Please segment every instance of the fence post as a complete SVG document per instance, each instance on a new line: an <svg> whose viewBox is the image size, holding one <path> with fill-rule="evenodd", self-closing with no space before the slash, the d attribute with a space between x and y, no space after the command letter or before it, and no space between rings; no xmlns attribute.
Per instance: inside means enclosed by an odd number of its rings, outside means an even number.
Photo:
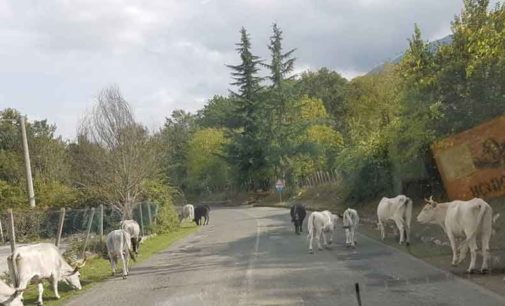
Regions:
<svg viewBox="0 0 505 306"><path fill-rule="evenodd" d="M143 214L142 209L143 203L140 203L139 206L140 221L141 233L143 237L145 235L144 230Z"/></svg>
<svg viewBox="0 0 505 306"><path fill-rule="evenodd" d="M90 217L88 221L87 232L83 249L82 258L86 257L85 256L85 253L87 246L90 233L93 219L94 217L95 212L95 208L91 208L91 213Z"/></svg>
<svg viewBox="0 0 505 306"><path fill-rule="evenodd" d="M8 209L9 223L9 236L11 249L11 253L15 253L14 252L16 248L15 230L14 223L14 217L12 209Z"/></svg>
<svg viewBox="0 0 505 306"><path fill-rule="evenodd" d="M61 208L60 213L59 223L58 228L57 238L55 243L56 247L59 247L61 239L62 232L64 223L65 215L65 208Z"/></svg>
<svg viewBox="0 0 505 306"><path fill-rule="evenodd" d="M2 223L1 221L1 217L0 219L0 234L2 242L3 243L5 243L5 239L3 229Z"/></svg>
<svg viewBox="0 0 505 306"><path fill-rule="evenodd" d="M159 204L155 203L154 212L154 218L153 223L156 224L156 221L158 213L159 208Z"/></svg>
<svg viewBox="0 0 505 306"><path fill-rule="evenodd" d="M148 202L146 203L147 207L148 216L149 226L151 226L152 222L152 216L151 207L151 203Z"/></svg>
<svg viewBox="0 0 505 306"><path fill-rule="evenodd" d="M99 225L99 229L100 241L103 242L103 221L104 215L103 204L100 204L100 210Z"/></svg>

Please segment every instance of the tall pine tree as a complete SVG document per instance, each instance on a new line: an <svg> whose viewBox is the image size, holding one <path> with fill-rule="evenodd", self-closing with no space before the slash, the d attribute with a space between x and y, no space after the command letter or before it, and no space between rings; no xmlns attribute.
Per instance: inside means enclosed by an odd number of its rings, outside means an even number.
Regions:
<svg viewBox="0 0 505 306"><path fill-rule="evenodd" d="M289 152L293 151L289 141L293 133L296 133L294 127L286 121L289 111L290 103L292 104L294 97L292 87L285 82L293 77L288 77L293 70L296 58L293 58L294 48L284 53L282 43L283 39L281 29L274 23L272 29L273 31L268 48L271 54L271 60L269 64L262 64L270 70L270 76L268 77L271 82L269 93L269 103L268 108L270 111L269 129L271 132L271 143L269 147L268 159L275 176L285 178L287 168L289 168Z"/></svg>
<svg viewBox="0 0 505 306"><path fill-rule="evenodd" d="M260 95L262 88L260 83L262 79L258 74L261 59L257 56L253 55L251 51L251 44L249 36L245 28L240 29L241 38L236 49L242 62L238 65L227 65L232 70L231 74L234 81L230 84L239 88L235 91L231 91L231 96L235 103L234 114L235 119L238 123L238 127L230 132L231 142L226 146L225 150L226 158L230 164L235 166L240 184L247 189L266 187L265 179L266 179L265 171L266 163L264 150L265 148L265 135L261 132L264 125L265 115L264 109Z"/></svg>

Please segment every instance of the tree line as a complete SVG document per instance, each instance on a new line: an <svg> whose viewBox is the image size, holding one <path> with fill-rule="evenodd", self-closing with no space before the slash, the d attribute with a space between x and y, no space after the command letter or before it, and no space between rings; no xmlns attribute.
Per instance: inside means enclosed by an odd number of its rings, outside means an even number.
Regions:
<svg viewBox="0 0 505 306"><path fill-rule="evenodd" d="M400 62L386 64L380 69L349 81L333 70L324 68L295 75L296 49L285 49L282 30L274 23L267 45L270 55L269 59L261 59L253 53L251 39L246 29L242 27L236 49L238 57L235 63L229 65L231 80L229 95L214 95L203 108L193 114L182 110L173 111L159 131L150 132L134 119L133 113L118 88L112 87L100 92L93 108L81 123L76 142L67 142L55 136L55 127L44 120L29 122L28 130L37 199L41 207L84 206L99 202L110 205L128 215L136 202L151 199L171 204L175 196L182 194L204 194L237 191L271 190L276 179L284 179L291 191L317 170L336 170L340 175L345 199L357 202L383 194L402 192L408 181L436 186L439 180L430 147L433 142L503 114L505 110L505 7L499 4L490 9L486 0L464 0L464 10L453 19L451 40L447 44L433 45L424 40L417 25ZM17 123L0 120L0 208L25 206L26 201L21 142ZM1 110L0 119L16 118L20 115L13 109ZM165 212L172 216L172 209Z"/></svg>
<svg viewBox="0 0 505 306"><path fill-rule="evenodd" d="M503 114L505 110L504 85L505 61L504 40L505 8L500 3L490 9L488 0L466 0L462 12L453 18L450 39L444 44L429 43L423 39L421 31L416 25L407 49L398 63L387 63L380 69L348 81L336 72L326 68L294 75L296 49L284 50L282 31L275 23L267 47L270 52L270 59L262 59L253 54L249 35L244 27L240 32L240 39L237 44L238 64L229 66L232 80L229 95L211 97L205 107L193 115L178 109L168 118L162 133L172 153L164 160L165 169L174 184L189 192L212 192L231 189L246 190L271 190L276 179L283 178L292 189L317 170L337 170L343 179L345 198L356 202L383 194L402 193L409 183L424 185L431 192L440 192L440 181L430 148L433 142Z"/></svg>

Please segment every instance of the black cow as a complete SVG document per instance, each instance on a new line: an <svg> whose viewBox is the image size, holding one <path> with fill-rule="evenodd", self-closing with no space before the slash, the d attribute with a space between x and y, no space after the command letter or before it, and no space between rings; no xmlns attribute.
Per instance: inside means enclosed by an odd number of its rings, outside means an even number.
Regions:
<svg viewBox="0 0 505 306"><path fill-rule="evenodd" d="M291 206L290 212L292 221L294 223L295 229L296 234L299 234L304 231L302 229L304 219L306 216L306 210L303 204L293 204L295 205Z"/></svg>
<svg viewBox="0 0 505 306"><path fill-rule="evenodd" d="M194 223L195 221L196 225L200 225L202 217L203 218L205 218L205 221L201 224L204 225L208 225L209 221L209 215L210 207L209 207L206 205L197 205L194 210Z"/></svg>

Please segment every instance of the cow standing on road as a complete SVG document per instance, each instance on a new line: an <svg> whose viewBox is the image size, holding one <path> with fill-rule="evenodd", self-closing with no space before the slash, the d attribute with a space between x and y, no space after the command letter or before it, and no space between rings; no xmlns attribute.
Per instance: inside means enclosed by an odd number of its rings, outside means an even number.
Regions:
<svg viewBox="0 0 505 306"><path fill-rule="evenodd" d="M321 212L314 212L309 216L308 221L308 238L310 239L309 244L309 253L313 253L313 240L316 239L318 245L318 249L322 251L321 240L322 238L323 242L323 246L326 247L332 243L334 230L337 222L338 222L338 216L333 214L328 210Z"/></svg>
<svg viewBox="0 0 505 306"><path fill-rule="evenodd" d="M359 216L356 210L349 208L344 211L344 212L342 216L343 228L344 226L346 237L346 246L348 247L350 246L355 247L356 243L355 233L357 229L359 222Z"/></svg>
<svg viewBox="0 0 505 306"><path fill-rule="evenodd" d="M195 207L194 214L195 214L194 221L197 224L195 225L200 225L200 224L204 225L208 225L210 217L209 218L210 207L207 205L198 205ZM203 223L201 220L203 218L205 219Z"/></svg>
<svg viewBox="0 0 505 306"><path fill-rule="evenodd" d="M51 281L55 296L58 300L60 297L58 290L58 282L63 281L74 289L80 290L81 288L79 269L84 266L85 261L73 267L66 262L55 245L48 243L40 243L38 244L18 247L14 252L7 260L11 279L16 283L16 290L25 290L27 286L30 282L34 282L38 284L38 295L37 304L42 305L43 286L42 281L47 280Z"/></svg>
<svg viewBox="0 0 505 306"><path fill-rule="evenodd" d="M469 248L470 249L471 259L467 272L471 273L475 270L477 251L477 238L480 236L483 260L481 268L481 272L487 272L488 268L489 248L489 243L492 231L493 213L491 206L483 200L478 197L468 201L455 201L444 203L436 203L431 196L427 203L417 217L418 222L425 224L437 224L443 228L449 238L453 254L452 265L455 266L463 261L466 257ZM467 237L458 248L457 244L456 237ZM458 260L458 250L461 252Z"/></svg>
<svg viewBox="0 0 505 306"><path fill-rule="evenodd" d="M180 224L184 219L194 220L194 206L191 204L188 204L184 205L180 213L179 214L179 220Z"/></svg>
<svg viewBox="0 0 505 306"><path fill-rule="evenodd" d="M129 233L131 239L131 243L133 251L137 254L139 249L142 238L140 235L140 227L138 223L136 221L132 220L125 220L120 223L122 229Z"/></svg>
<svg viewBox="0 0 505 306"><path fill-rule="evenodd" d="M385 239L385 232L384 223L389 220L393 220L400 231L400 237L399 244L405 242L408 247L410 243L410 229L412 213L412 200L404 195L399 195L393 198L389 198L383 197L380 202L377 208L378 226L381 232L382 241Z"/></svg>
<svg viewBox="0 0 505 306"><path fill-rule="evenodd" d="M293 222L295 227L295 234L299 234L304 231L302 230L303 226L303 222L306 215L306 210L303 204L293 204L295 205L291 206L290 212L291 218L291 222Z"/></svg>
<svg viewBox="0 0 505 306"><path fill-rule="evenodd" d="M123 266L123 270L122 275L125 280L128 274L129 262L129 258L135 261L135 259L131 245L131 238L128 232L122 229L118 229L113 231L108 234L106 240L106 244L108 255L111 264L112 272L113 277L116 272L116 266L118 259L121 259Z"/></svg>

